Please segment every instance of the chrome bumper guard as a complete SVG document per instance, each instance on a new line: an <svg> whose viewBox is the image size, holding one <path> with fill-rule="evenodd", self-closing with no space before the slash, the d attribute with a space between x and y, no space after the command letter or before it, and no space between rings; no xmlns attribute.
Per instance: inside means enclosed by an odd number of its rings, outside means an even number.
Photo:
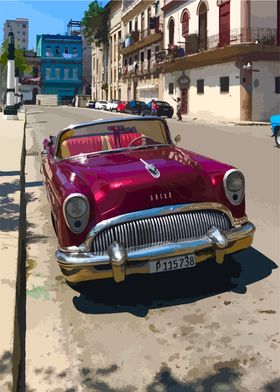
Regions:
<svg viewBox="0 0 280 392"><path fill-rule="evenodd" d="M113 277L116 282L123 281L127 275L141 273L149 273L149 261L172 257L189 253L195 253L197 263L203 261L212 257L216 258L217 263L223 263L225 254L230 254L249 247L252 244L255 227L252 223L248 222L241 226L231 229L226 232L222 232L218 229L214 227L208 231L207 235L197 239L184 242L180 242L169 244L164 244L158 247L144 248L128 253L122 245L116 242L111 244L106 255L95 255L91 252L87 252L84 246L60 249L56 252L56 256L58 263L65 278L71 282L76 282Z"/></svg>

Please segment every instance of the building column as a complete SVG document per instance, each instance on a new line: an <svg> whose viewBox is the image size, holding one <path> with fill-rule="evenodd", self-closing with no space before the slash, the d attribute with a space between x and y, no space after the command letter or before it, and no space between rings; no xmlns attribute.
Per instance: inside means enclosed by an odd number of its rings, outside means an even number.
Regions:
<svg viewBox="0 0 280 392"><path fill-rule="evenodd" d="M252 93L253 89L252 78L252 63L251 63L247 60L243 61L241 61L240 72L240 82L241 80L240 87L240 120L243 121L252 121Z"/></svg>
<svg viewBox="0 0 280 392"><path fill-rule="evenodd" d="M251 38L251 34L250 30L251 26L251 12L250 1L252 0L242 0L241 3L241 42L250 42Z"/></svg>
<svg viewBox="0 0 280 392"><path fill-rule="evenodd" d="M14 39L14 35L12 31L8 35L8 54L7 73L6 104L4 111L4 119L9 120L18 120L17 109L15 105L15 54Z"/></svg>

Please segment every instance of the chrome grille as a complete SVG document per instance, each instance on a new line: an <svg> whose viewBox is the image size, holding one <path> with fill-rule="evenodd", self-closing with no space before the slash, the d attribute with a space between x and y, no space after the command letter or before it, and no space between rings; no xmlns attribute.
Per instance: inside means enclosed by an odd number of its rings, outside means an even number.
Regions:
<svg viewBox="0 0 280 392"><path fill-rule="evenodd" d="M162 216L158 216L122 223L105 229L100 232L93 238L92 245L92 253L99 255L106 253L108 247L113 241L117 241L126 247L130 253L140 248L149 248L158 246L161 244L190 240L199 238L207 234L208 230L214 226L225 231L231 228L231 223L227 215L221 211L213 210L199 210Z"/></svg>

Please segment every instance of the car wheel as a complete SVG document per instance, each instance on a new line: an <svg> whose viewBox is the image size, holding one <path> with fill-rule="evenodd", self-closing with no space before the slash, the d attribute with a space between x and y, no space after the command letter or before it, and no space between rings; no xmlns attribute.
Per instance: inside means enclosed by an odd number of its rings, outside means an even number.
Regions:
<svg viewBox="0 0 280 392"><path fill-rule="evenodd" d="M172 118L174 116L170 115L169 114L168 118Z"/></svg>
<svg viewBox="0 0 280 392"><path fill-rule="evenodd" d="M280 127L277 127L275 131L275 140L277 147L280 147Z"/></svg>

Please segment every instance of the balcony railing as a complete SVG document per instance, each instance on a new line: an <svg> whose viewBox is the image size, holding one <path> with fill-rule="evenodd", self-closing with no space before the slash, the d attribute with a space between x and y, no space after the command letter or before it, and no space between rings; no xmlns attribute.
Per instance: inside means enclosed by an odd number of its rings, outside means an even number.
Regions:
<svg viewBox="0 0 280 392"><path fill-rule="evenodd" d="M155 58L151 58L153 59L147 60L144 62L135 63L130 65L124 66L123 65L122 76L124 78L130 76L145 74L150 72L155 69L155 63L156 65Z"/></svg>
<svg viewBox="0 0 280 392"><path fill-rule="evenodd" d="M251 28L249 29L233 29L225 34L217 34L206 38L206 40L201 37L197 34L189 34L184 45L170 45L168 49L163 49L155 54L157 64L164 63L182 57L209 50L235 45L246 44L250 43L264 45L277 45L277 29L265 28Z"/></svg>
<svg viewBox="0 0 280 392"><path fill-rule="evenodd" d="M81 59L81 56L77 53L57 53L47 52L42 56L44 57L56 59L72 60L73 59Z"/></svg>
<svg viewBox="0 0 280 392"><path fill-rule="evenodd" d="M41 77L39 76L37 77L28 76L20 78L19 82L21 83L19 84L26 85L40 85L41 83Z"/></svg>

